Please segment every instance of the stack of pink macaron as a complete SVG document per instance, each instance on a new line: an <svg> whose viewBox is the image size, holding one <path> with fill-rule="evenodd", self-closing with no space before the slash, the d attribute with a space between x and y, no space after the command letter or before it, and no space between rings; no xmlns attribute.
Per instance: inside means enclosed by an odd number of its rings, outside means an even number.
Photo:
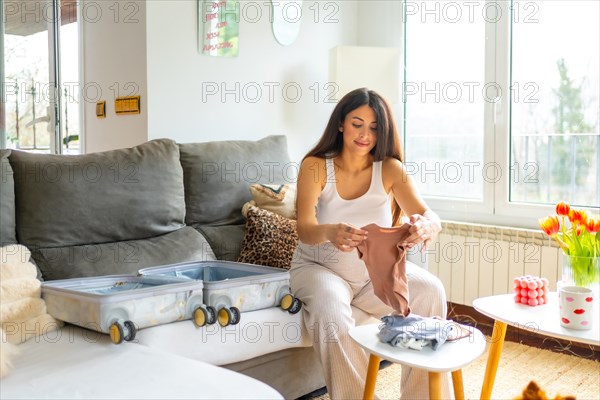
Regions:
<svg viewBox="0 0 600 400"><path fill-rule="evenodd" d="M549 283L547 279L528 275L515 278L514 281L515 302L531 306L544 305L547 301L548 287Z"/></svg>

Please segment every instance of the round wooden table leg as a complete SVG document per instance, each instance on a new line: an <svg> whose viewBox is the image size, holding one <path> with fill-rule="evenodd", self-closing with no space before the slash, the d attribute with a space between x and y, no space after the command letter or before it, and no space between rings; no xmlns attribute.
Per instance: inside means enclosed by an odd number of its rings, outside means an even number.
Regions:
<svg viewBox="0 0 600 400"><path fill-rule="evenodd" d="M458 369L460 370L453 371L452 374L453 389L454 391L455 400L464 400L464 387L463 383L462 370Z"/></svg>
<svg viewBox="0 0 600 400"><path fill-rule="evenodd" d="M433 400L442 400L442 373L438 372L433 372L429 371L429 398Z"/></svg>
<svg viewBox="0 0 600 400"><path fill-rule="evenodd" d="M496 320L494 326L491 340L492 342L489 349L486 369L484 375L484 379L480 396L480 399L485 400L490 399L501 354L505 338L507 327L506 323Z"/></svg>
<svg viewBox="0 0 600 400"><path fill-rule="evenodd" d="M363 399L368 400L373 400L374 398L375 387L380 364L380 359L378 356L371 354L370 356L365 386L363 397Z"/></svg>

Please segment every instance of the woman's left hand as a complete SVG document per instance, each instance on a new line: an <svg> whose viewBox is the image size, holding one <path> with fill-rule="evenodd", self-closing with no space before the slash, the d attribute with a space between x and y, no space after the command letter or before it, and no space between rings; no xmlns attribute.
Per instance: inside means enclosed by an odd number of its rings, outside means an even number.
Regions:
<svg viewBox="0 0 600 400"><path fill-rule="evenodd" d="M406 238L402 245L409 249L423 242L422 252L425 251L431 242L441 230L439 219L433 219L429 218L425 215L417 214L410 215L409 223L411 224L409 231L410 235Z"/></svg>

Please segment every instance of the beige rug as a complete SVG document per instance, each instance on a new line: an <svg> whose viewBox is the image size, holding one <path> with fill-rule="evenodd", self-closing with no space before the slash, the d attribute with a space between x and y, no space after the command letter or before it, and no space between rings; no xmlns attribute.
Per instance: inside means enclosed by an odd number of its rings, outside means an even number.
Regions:
<svg viewBox="0 0 600 400"><path fill-rule="evenodd" d="M580 400L600 400L600 363L579 357L544 350L512 342L505 342L492 395L492 399L512 399L519 395L530 380L535 380L547 394L551 398L558 394L565 395L569 394L574 395ZM463 370L463 377L465 389L465 398L470 399L479 399L487 358L487 351L482 357ZM400 378L400 366L393 365L380 371L377 379L376 395L381 399L398 399L400 392L399 382ZM315 398L319 400L326 400L330 397L326 394Z"/></svg>

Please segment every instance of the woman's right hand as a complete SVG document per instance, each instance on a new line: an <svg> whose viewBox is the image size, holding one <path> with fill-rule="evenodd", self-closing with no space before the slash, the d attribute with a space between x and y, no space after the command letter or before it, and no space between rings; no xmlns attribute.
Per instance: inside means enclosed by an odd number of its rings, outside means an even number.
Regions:
<svg viewBox="0 0 600 400"><path fill-rule="evenodd" d="M368 232L360 229L350 224L344 223L340 223L338 224L331 224L328 228L327 238L333 245L341 251L348 252L352 251L356 247L363 241L367 239Z"/></svg>

